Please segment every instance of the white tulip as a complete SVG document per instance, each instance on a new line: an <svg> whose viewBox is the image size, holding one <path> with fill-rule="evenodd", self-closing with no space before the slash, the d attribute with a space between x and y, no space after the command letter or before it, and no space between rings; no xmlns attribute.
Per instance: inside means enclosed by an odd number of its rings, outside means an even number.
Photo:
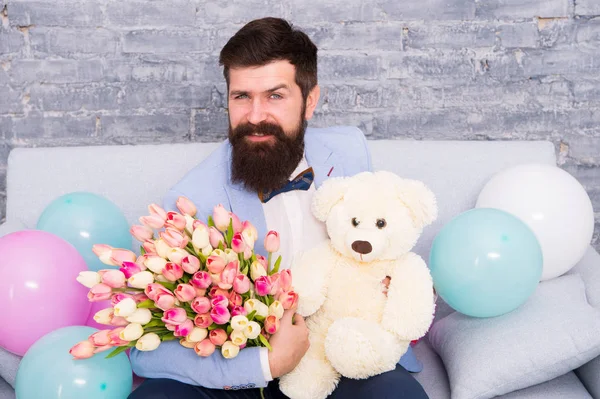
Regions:
<svg viewBox="0 0 600 399"><path fill-rule="evenodd" d="M147 271L142 271L131 276L128 280L129 285L134 288L144 289L150 284L154 282L154 276L151 272Z"/></svg>
<svg viewBox="0 0 600 399"><path fill-rule="evenodd" d="M261 328L259 324L258 323L254 321L250 321L246 327L243 331L244 335L249 339L256 339L260 333L261 332Z"/></svg>
<svg viewBox="0 0 600 399"><path fill-rule="evenodd" d="M131 323L137 323L143 325L147 324L151 321L152 317L152 314L150 310L145 308L137 308L130 316L126 317L126 320Z"/></svg>
<svg viewBox="0 0 600 399"><path fill-rule="evenodd" d="M260 262L256 261L255 261L251 264L250 269L251 280L256 281L259 277L268 275L267 274L266 270L264 267Z"/></svg>
<svg viewBox="0 0 600 399"><path fill-rule="evenodd" d="M100 283L101 282L101 278L99 274L99 273L92 271L81 271L76 279L80 284L81 284L88 288L92 288L95 285Z"/></svg>
<svg viewBox="0 0 600 399"><path fill-rule="evenodd" d="M186 338L186 341L196 343L194 342L199 342L205 339L208 335L208 330L205 328L194 327L191 332L190 332Z"/></svg>
<svg viewBox="0 0 600 399"><path fill-rule="evenodd" d="M190 255L185 249L179 248L171 248L168 252L167 257L170 261L174 263L181 264L182 259L187 256Z"/></svg>
<svg viewBox="0 0 600 399"><path fill-rule="evenodd" d="M255 299L248 299L244 304L244 308L247 312L248 314L252 312L252 311L256 311L256 315L264 317L267 317L269 314L269 309L266 304L263 303Z"/></svg>
<svg viewBox="0 0 600 399"><path fill-rule="evenodd" d="M168 253L171 247L170 247L162 238L155 241L155 246L158 256L159 256L166 259L168 255Z"/></svg>
<svg viewBox="0 0 600 399"><path fill-rule="evenodd" d="M166 259L164 259L158 256L152 256L147 258L144 264L148 269L154 273L159 274L161 274L167 262Z"/></svg>
<svg viewBox="0 0 600 399"><path fill-rule="evenodd" d="M195 229L192 234L192 243L194 247L199 248L204 248L209 245L210 241L209 240L209 234L207 228L203 225L199 224Z"/></svg>
<svg viewBox="0 0 600 399"><path fill-rule="evenodd" d="M103 309L95 313L93 317L94 321L99 324L108 325L110 325L111 320L114 313L114 311L112 307L104 309Z"/></svg>
<svg viewBox="0 0 600 399"><path fill-rule="evenodd" d="M131 298L126 298L118 302L114 307L114 315L120 317L127 317L133 314L137 308L136 301Z"/></svg>
<svg viewBox="0 0 600 399"><path fill-rule="evenodd" d="M144 332L143 327L138 323L129 323L119 334L119 339L127 341L132 341L136 340L142 336Z"/></svg>
<svg viewBox="0 0 600 399"><path fill-rule="evenodd" d="M236 315L231 318L230 324L233 330L240 330L240 331L245 329L249 322L246 316L244 315Z"/></svg>
<svg viewBox="0 0 600 399"><path fill-rule="evenodd" d="M243 330L235 330L230 334L230 338L234 345L239 346L246 344L248 338L244 334Z"/></svg>
<svg viewBox="0 0 600 399"><path fill-rule="evenodd" d="M161 341L159 336L155 333L148 333L139 338L135 345L138 350L143 351L151 351L156 349L160 345Z"/></svg>
<svg viewBox="0 0 600 399"><path fill-rule="evenodd" d="M237 356L239 352L239 346L235 345L232 341L226 341L222 346L221 348L221 352L223 356L227 359L229 359L233 358Z"/></svg>
<svg viewBox="0 0 600 399"><path fill-rule="evenodd" d="M282 302L275 300L269 307L268 314L270 315L274 315L277 319L281 319L283 315L284 311L284 309L281 303Z"/></svg>

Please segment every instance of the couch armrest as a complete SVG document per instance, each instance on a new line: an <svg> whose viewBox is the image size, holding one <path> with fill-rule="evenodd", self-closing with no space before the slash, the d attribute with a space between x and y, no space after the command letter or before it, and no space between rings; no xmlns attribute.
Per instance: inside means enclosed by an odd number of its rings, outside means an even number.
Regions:
<svg viewBox="0 0 600 399"><path fill-rule="evenodd" d="M597 357L574 371L588 391L593 398L600 398L600 357Z"/></svg>
<svg viewBox="0 0 600 399"><path fill-rule="evenodd" d="M1 237L10 233L24 229L26 227L19 221L12 220L8 220L4 223L0 224L0 237Z"/></svg>

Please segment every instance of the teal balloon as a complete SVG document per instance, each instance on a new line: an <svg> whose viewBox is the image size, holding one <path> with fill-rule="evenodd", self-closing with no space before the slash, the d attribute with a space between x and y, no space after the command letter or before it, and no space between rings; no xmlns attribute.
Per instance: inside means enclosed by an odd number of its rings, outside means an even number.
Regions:
<svg viewBox="0 0 600 399"><path fill-rule="evenodd" d="M541 278L543 263L542 251L536 236L528 226L518 218L504 211L490 208L478 208L460 214L445 225L435 237L430 253L429 265L435 288L440 297L451 307L461 313L475 317L494 317L513 311L525 302L535 290Z"/></svg>
<svg viewBox="0 0 600 399"><path fill-rule="evenodd" d="M132 249L132 238L129 232L130 227L123 213L114 203L99 195L87 192L73 192L57 198L46 207L39 218L37 224L37 229L52 233L62 238L73 245L85 260L89 270L96 271L110 267L99 260L92 250L93 244L106 244L117 248Z"/></svg>
<svg viewBox="0 0 600 399"><path fill-rule="evenodd" d="M126 353L121 353L111 359L105 359L110 351L101 352L87 359L75 360L69 353L70 348L80 341L84 341L98 329L85 326L70 326L55 330L45 335L33 344L25 354L21 362L17 373L15 390L17 399L123 399L127 398L131 392L133 379L131 365Z"/></svg>

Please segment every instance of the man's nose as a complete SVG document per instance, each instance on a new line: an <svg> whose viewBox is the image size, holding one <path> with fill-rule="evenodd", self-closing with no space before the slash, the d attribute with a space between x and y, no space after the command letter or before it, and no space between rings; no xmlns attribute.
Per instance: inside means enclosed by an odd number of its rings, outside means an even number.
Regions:
<svg viewBox="0 0 600 399"><path fill-rule="evenodd" d="M264 121L267 117L267 113L264 105L261 99L255 98L252 102L251 108L248 114L248 122L254 125L256 125Z"/></svg>

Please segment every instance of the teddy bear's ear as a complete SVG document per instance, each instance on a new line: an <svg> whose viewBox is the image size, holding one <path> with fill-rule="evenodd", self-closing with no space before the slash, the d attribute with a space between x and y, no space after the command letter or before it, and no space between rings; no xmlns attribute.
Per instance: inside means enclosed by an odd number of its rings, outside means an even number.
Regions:
<svg viewBox="0 0 600 399"><path fill-rule="evenodd" d="M317 219L324 222L327 218L333 206L343 199L349 185L348 178L346 177L335 177L327 180L318 188L313 197L312 204L312 212Z"/></svg>
<svg viewBox="0 0 600 399"><path fill-rule="evenodd" d="M422 228L432 223L437 217L438 211L436 198L432 191L422 182L417 180L405 179L399 178L396 185L396 191L400 200L410 209L416 226Z"/></svg>

